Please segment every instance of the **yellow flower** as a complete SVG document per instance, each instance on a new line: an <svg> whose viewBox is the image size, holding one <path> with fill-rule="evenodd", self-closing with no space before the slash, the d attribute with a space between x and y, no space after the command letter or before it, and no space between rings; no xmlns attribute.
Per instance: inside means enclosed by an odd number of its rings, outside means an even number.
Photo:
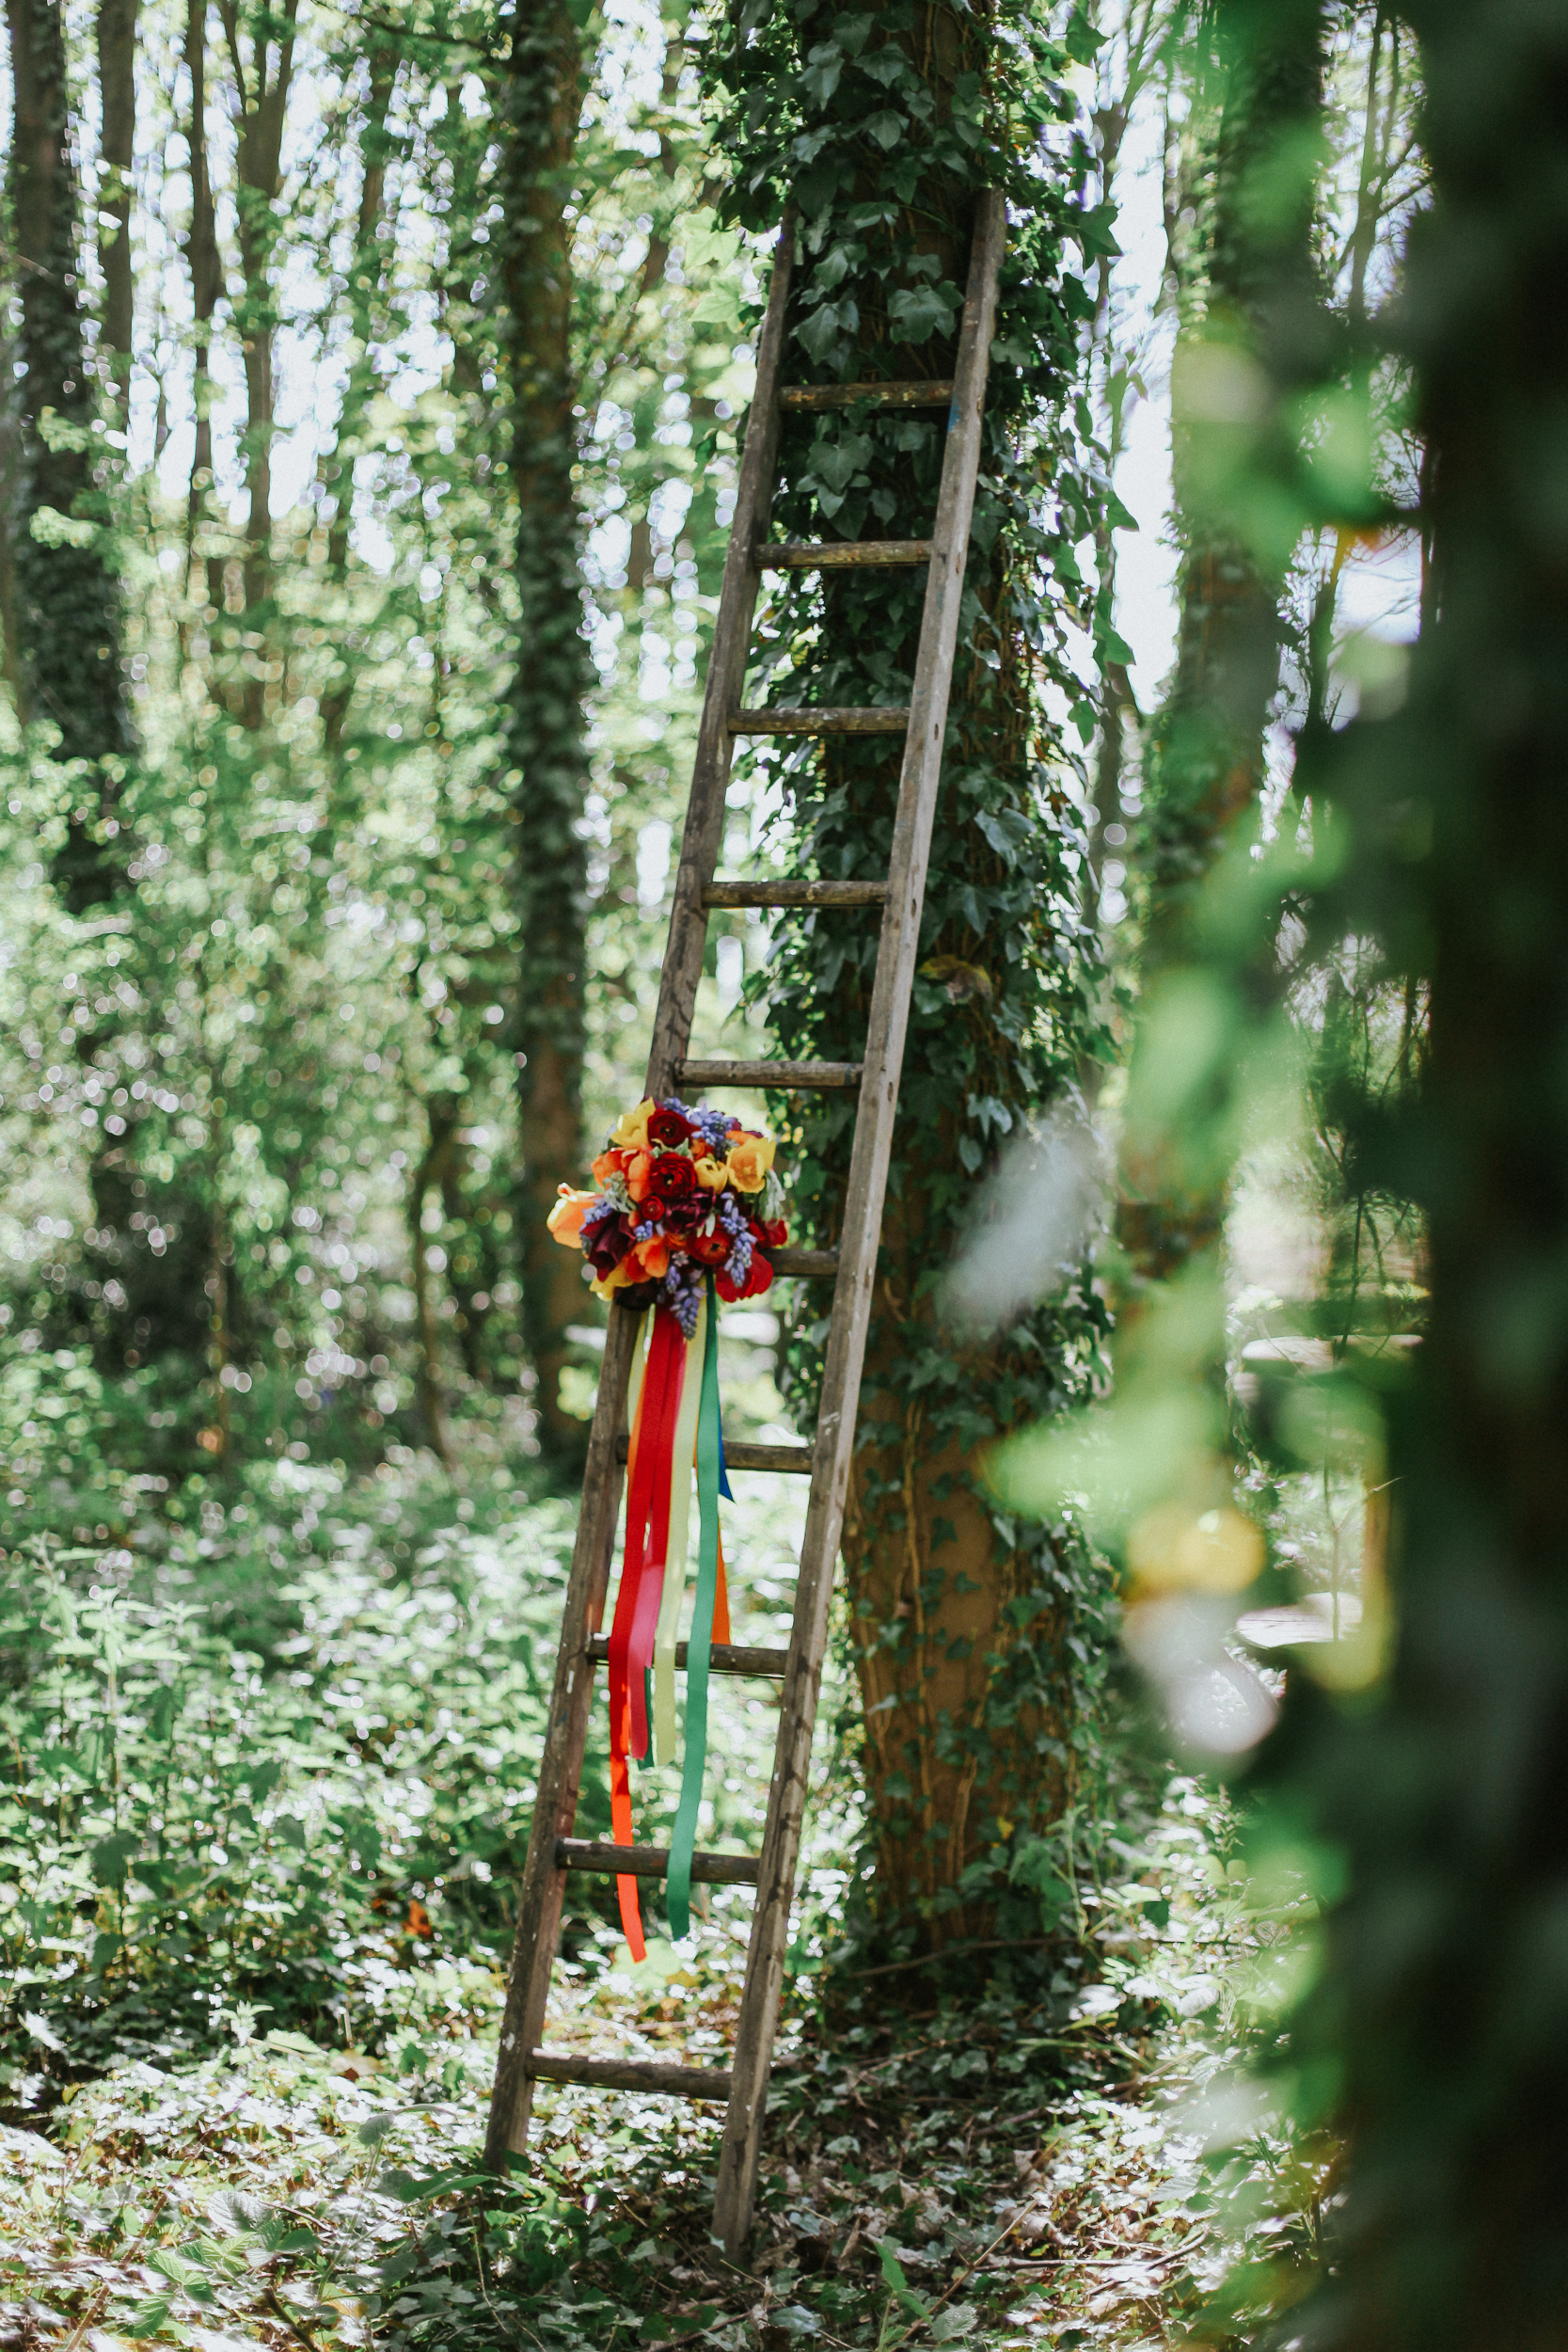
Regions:
<svg viewBox="0 0 1568 2352"><path fill-rule="evenodd" d="M731 1147L728 1157L729 1177L736 1189L747 1194L760 1191L773 1162L775 1148L774 1139L769 1136L748 1133L742 1135Z"/></svg>
<svg viewBox="0 0 1568 2352"><path fill-rule="evenodd" d="M614 1131L611 1140L615 1146L627 1151L646 1151L648 1147L648 1120L657 1106L653 1099L645 1099L632 1111L623 1115Z"/></svg>
<svg viewBox="0 0 1568 2352"><path fill-rule="evenodd" d="M724 1188L730 1180L730 1169L725 1160L703 1156L693 1162L699 1186L716 1193Z"/></svg>

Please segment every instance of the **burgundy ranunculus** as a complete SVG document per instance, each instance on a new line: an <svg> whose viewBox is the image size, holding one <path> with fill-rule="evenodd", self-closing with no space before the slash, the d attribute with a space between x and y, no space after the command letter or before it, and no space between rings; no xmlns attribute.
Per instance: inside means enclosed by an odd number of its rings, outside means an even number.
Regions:
<svg viewBox="0 0 1568 2352"><path fill-rule="evenodd" d="M689 1234L706 1216L706 1201L695 1193L688 1193L682 1197L669 1200L666 1205L665 1219L667 1230L673 1233Z"/></svg>
<svg viewBox="0 0 1568 2352"><path fill-rule="evenodd" d="M651 1144L670 1149L683 1145L695 1131L691 1122L677 1111L662 1106L649 1115L647 1132Z"/></svg>
<svg viewBox="0 0 1568 2352"><path fill-rule="evenodd" d="M597 1279L604 1279L622 1262L631 1245L631 1223L624 1214L602 1223L594 1233L584 1253L587 1263Z"/></svg>
<svg viewBox="0 0 1568 2352"><path fill-rule="evenodd" d="M665 1222L669 1213L668 1204L660 1192L650 1187L637 1205L638 1224L660 1226Z"/></svg>
<svg viewBox="0 0 1568 2352"><path fill-rule="evenodd" d="M692 1162L682 1153L667 1152L658 1155L652 1164L652 1180L666 1200L674 1200L692 1191L696 1186L696 1175Z"/></svg>

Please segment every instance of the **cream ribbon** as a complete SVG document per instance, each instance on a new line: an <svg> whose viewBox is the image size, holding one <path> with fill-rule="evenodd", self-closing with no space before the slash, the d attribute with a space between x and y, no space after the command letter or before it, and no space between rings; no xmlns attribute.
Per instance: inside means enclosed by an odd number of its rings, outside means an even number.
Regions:
<svg viewBox="0 0 1568 2352"><path fill-rule="evenodd" d="M673 1442L668 1551L656 1639L654 1664L653 1741L655 1761L662 1766L676 1759L675 1652L686 1589L689 1523L702 1383L701 1375L707 1307L705 1297L700 1303L695 1331L688 1343L682 1395Z"/></svg>

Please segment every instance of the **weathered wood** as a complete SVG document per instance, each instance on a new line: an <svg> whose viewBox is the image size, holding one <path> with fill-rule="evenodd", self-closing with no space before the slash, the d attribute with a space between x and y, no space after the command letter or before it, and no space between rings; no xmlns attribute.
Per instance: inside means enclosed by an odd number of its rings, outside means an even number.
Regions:
<svg viewBox="0 0 1568 2352"><path fill-rule="evenodd" d="M533 2080L525 2062L542 2034L564 1884L554 1847L574 1826L594 1679L583 1647L602 1618L620 1501L615 1439L623 1421L636 1323L631 1315L610 1316L586 1466L581 1511L563 1609L562 1637L522 1885L486 2138L485 2161L498 2171L525 2144ZM668 1095L673 1066L686 1050L706 934L702 889L711 878L722 833L731 741L725 715L741 691L759 578L753 550L767 531L773 488L779 412L776 399L794 246L793 213L780 229L768 304L758 343L756 393L746 435L735 515L707 679L693 781L646 1081L648 1094Z"/></svg>
<svg viewBox="0 0 1568 2352"><path fill-rule="evenodd" d="M890 866L890 894L884 911L815 1445L815 1466L798 1581L789 1675L785 1677L753 1925L732 2068L734 2078L718 2177L714 2229L735 2260L750 2231L770 2054L782 1993L793 1892L835 1559L843 1520L911 988L916 960L979 456L982 410L1006 214L999 194L979 199Z"/></svg>
<svg viewBox="0 0 1568 2352"><path fill-rule="evenodd" d="M808 1475L812 1472L814 1449L809 1446L762 1444L726 1438L723 1449L726 1467L731 1470L747 1470ZM616 1460L623 1465L628 1460L630 1435L624 1430L616 1439Z"/></svg>
<svg viewBox="0 0 1568 2352"><path fill-rule="evenodd" d="M670 1857L668 1851L645 1846L621 1846L608 1842L562 1837L556 1841L557 1867L612 1876L628 1875L659 1878L668 1876ZM690 1876L693 1882L755 1886L758 1866L755 1858L698 1851L692 1855Z"/></svg>
<svg viewBox="0 0 1568 2352"><path fill-rule="evenodd" d="M536 2049L529 2053L525 2062L530 2078L569 2085L647 2092L723 2104L730 2095L732 2077L727 2070L629 2059L600 2059Z"/></svg>
<svg viewBox="0 0 1568 2352"><path fill-rule="evenodd" d="M730 1087L797 1088L812 1090L844 1090L861 1085L863 1064L822 1061L752 1060L738 1059L684 1060L677 1065L677 1075L682 1086L699 1088Z"/></svg>
<svg viewBox="0 0 1568 2352"><path fill-rule="evenodd" d="M761 551L763 569L834 570L860 567L901 567L917 565L929 560L932 546L929 540L899 541L847 541L831 543L778 542L766 545Z"/></svg>
<svg viewBox="0 0 1568 2352"><path fill-rule="evenodd" d="M828 410L849 407L867 401L886 407L949 407L954 389L951 380L925 381L874 382L784 388L779 396L782 406L790 410Z"/></svg>
<svg viewBox="0 0 1568 2352"><path fill-rule="evenodd" d="M781 879L770 881L716 879L705 889L704 903L707 908L813 908L857 907L885 903L888 884L877 882Z"/></svg>
<svg viewBox="0 0 1568 2352"><path fill-rule="evenodd" d="M769 1255L776 1276L802 1279L819 1279L836 1275L839 1254L836 1249L807 1249L785 1246L770 1250Z"/></svg>
<svg viewBox="0 0 1568 2352"><path fill-rule="evenodd" d="M788 1653L786 1648L747 1646L714 1643L710 1647L710 1671L733 1676L781 1678L787 1668ZM588 1643L588 1656L595 1664L609 1661L609 1637L595 1634ZM678 1670L684 1670L688 1661L688 1643L677 1643L673 1661Z"/></svg>
<svg viewBox="0 0 1568 2352"><path fill-rule="evenodd" d="M911 715L907 708L881 707L856 707L802 706L781 707L739 707L728 714L731 735L863 735L905 732Z"/></svg>
<svg viewBox="0 0 1568 2352"><path fill-rule="evenodd" d="M767 532L773 494L779 420L777 392L795 238L794 213L786 213L775 251L768 306L758 344L756 383L746 432L736 506L705 683L703 709L646 1079L646 1093L661 1099L673 1091L673 1069L687 1047L703 965L706 926L703 894L713 874L721 841L733 742L730 715L743 691L753 613L761 578L757 550Z"/></svg>

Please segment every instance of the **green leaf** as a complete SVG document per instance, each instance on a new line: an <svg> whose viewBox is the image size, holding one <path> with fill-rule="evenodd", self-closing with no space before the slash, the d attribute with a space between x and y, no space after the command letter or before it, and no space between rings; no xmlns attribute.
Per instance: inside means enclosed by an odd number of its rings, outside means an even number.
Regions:
<svg viewBox="0 0 1568 2352"><path fill-rule="evenodd" d="M863 128L886 151L891 151L904 135L909 126L906 118L896 110L889 108L879 111L867 119Z"/></svg>
<svg viewBox="0 0 1568 2352"><path fill-rule="evenodd" d="M940 2344L958 2342L968 2336L977 2325L980 2315L978 2307L971 2304L957 2304L938 2312L930 2322L929 2330L933 2343Z"/></svg>
<svg viewBox="0 0 1568 2352"><path fill-rule="evenodd" d="M835 42L816 45L809 54L808 64L800 76L801 87L819 108L825 108L837 87L842 74L845 61L843 54Z"/></svg>
<svg viewBox="0 0 1568 2352"><path fill-rule="evenodd" d="M912 343L927 341L933 334L948 332L962 303L958 289L947 280L938 285L895 290L888 298L888 313L892 327L892 342Z"/></svg>
<svg viewBox="0 0 1568 2352"><path fill-rule="evenodd" d="M1068 55L1075 63L1089 64L1107 37L1094 28L1081 8L1075 8L1063 37L1064 44Z"/></svg>

